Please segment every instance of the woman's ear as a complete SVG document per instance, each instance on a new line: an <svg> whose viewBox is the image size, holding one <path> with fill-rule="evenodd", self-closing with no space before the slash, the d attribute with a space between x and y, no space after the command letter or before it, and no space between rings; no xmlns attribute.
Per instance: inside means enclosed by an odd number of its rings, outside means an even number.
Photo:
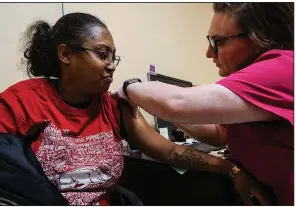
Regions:
<svg viewBox="0 0 296 207"><path fill-rule="evenodd" d="M71 61L70 60L71 53L72 51L70 47L65 44L61 44L60 46L59 44L58 51L58 55L60 62L68 65L68 63L69 65Z"/></svg>

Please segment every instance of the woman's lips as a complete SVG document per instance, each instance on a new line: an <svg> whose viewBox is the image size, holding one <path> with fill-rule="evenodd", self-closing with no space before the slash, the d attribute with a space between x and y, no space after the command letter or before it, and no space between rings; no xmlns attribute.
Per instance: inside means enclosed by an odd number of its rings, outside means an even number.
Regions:
<svg viewBox="0 0 296 207"><path fill-rule="evenodd" d="M105 77L103 80L108 83L112 83L113 81L113 79L110 75L109 77Z"/></svg>

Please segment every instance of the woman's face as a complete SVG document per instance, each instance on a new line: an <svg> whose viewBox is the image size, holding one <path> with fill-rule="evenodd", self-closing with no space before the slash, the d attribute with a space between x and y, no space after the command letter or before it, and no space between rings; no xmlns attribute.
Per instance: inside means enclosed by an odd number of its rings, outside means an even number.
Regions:
<svg viewBox="0 0 296 207"><path fill-rule="evenodd" d="M114 59L116 50L114 44L113 39L108 29L96 26L91 28L87 35L83 44L79 46L80 48L76 50L70 47L70 51L68 55L68 61L66 67L62 67L62 78L74 88L80 92L86 95L96 95L104 92L108 90L110 85L113 80L113 74L116 68L116 67L112 60Z"/></svg>
<svg viewBox="0 0 296 207"><path fill-rule="evenodd" d="M228 76L233 73L239 69L250 59L259 52L259 48L246 36L242 36L227 40L222 41L217 44L218 51L217 55L214 51L209 44L206 54L206 56L213 59L213 61L219 69L219 75L223 77ZM213 17L211 23L209 31L209 37L213 39L217 39L231 36L243 33L243 32L236 20L236 19L224 13L220 12L216 12Z"/></svg>

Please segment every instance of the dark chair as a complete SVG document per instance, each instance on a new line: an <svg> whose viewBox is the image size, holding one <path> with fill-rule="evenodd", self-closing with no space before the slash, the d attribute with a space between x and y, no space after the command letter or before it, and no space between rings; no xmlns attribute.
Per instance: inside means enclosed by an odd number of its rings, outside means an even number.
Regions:
<svg viewBox="0 0 296 207"><path fill-rule="evenodd" d="M110 198L110 203L111 205L120 206L143 206L143 204L139 197L134 193L118 185L117 185L111 193Z"/></svg>
<svg viewBox="0 0 296 207"><path fill-rule="evenodd" d="M143 206L143 204L142 202L136 194L120 186L116 186L114 190L111 192L110 205L117 206ZM2 198L0 195L0 206L5 206L7 205L9 206L20 205L11 200L6 198Z"/></svg>

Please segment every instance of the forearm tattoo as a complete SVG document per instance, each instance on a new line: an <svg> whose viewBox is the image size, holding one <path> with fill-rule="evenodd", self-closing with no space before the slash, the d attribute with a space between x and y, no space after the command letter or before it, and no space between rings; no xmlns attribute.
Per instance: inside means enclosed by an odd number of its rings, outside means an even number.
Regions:
<svg viewBox="0 0 296 207"><path fill-rule="evenodd" d="M206 169L209 162L206 157L205 155L198 151L191 148L187 148L181 155L176 152L173 153L173 160L180 165L184 166L184 167L188 168L189 166L192 167L200 169Z"/></svg>

